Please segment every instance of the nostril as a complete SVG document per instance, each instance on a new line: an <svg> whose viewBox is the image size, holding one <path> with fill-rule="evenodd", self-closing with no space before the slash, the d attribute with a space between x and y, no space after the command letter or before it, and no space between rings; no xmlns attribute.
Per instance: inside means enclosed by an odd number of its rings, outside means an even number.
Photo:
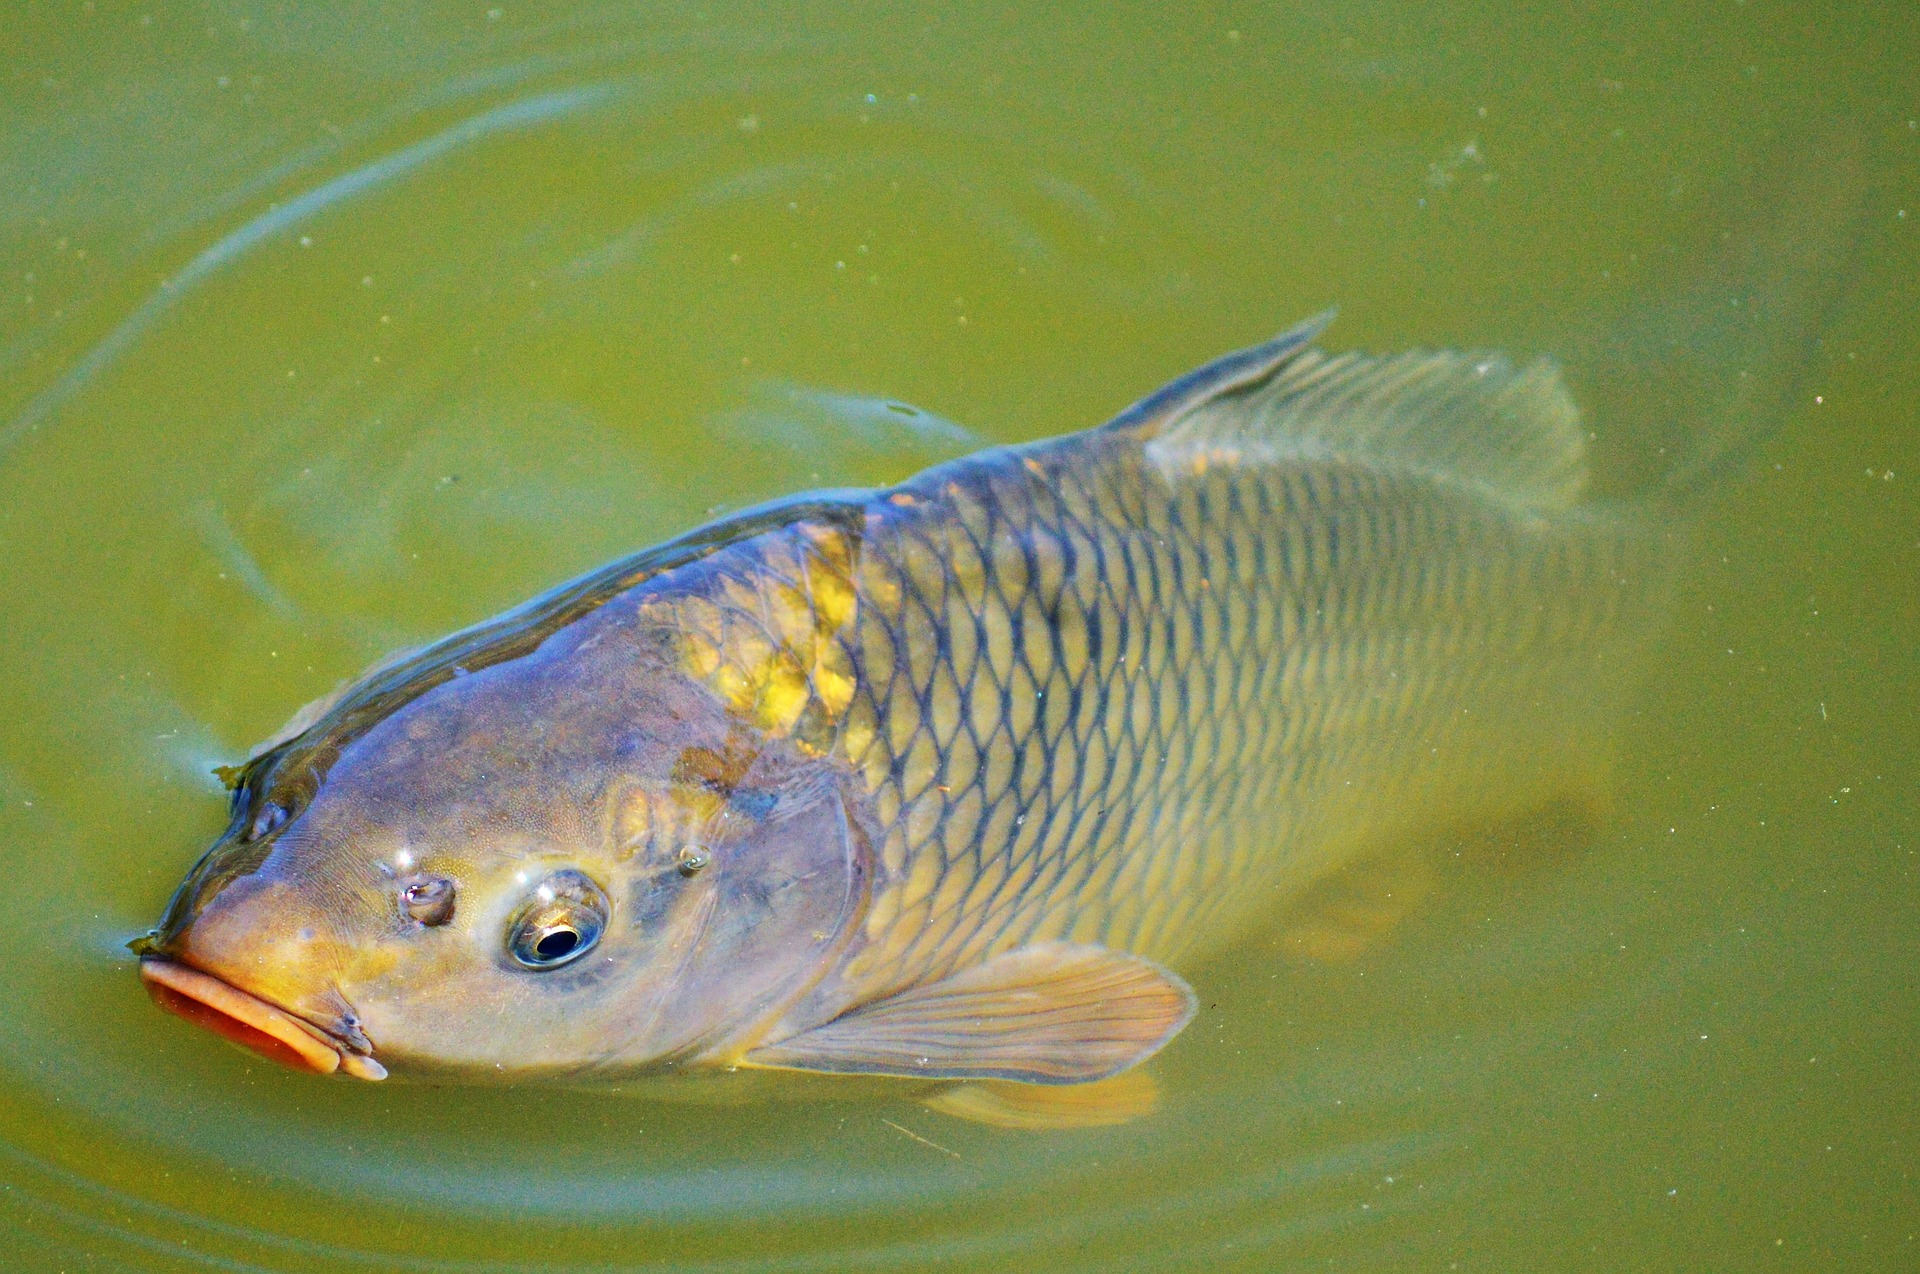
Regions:
<svg viewBox="0 0 1920 1274"><path fill-rule="evenodd" d="M403 913L423 926L432 927L446 924L453 918L455 910L455 887L452 881L444 877L430 876L408 883L401 892L401 904Z"/></svg>

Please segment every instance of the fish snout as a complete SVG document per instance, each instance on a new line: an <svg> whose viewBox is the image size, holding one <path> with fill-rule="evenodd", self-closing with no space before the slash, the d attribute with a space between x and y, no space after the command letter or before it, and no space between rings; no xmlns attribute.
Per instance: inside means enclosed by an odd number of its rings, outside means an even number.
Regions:
<svg viewBox="0 0 1920 1274"><path fill-rule="evenodd" d="M181 923L173 924L143 951L139 974L158 1005L274 1061L327 1075L338 1070L364 1079L384 1079L386 1071L372 1056L374 1049L354 1010L332 981L333 950L326 930L289 899L286 891L267 882L234 881Z"/></svg>

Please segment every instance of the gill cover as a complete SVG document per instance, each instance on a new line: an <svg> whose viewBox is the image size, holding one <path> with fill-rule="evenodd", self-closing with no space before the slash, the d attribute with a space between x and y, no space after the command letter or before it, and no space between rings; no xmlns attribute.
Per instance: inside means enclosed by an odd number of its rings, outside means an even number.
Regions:
<svg viewBox="0 0 1920 1274"><path fill-rule="evenodd" d="M654 846L651 853L681 879L648 877L635 887L630 922L645 926L659 894L674 894L671 945L654 969L661 989L655 1020L643 1024L633 1052L662 1059L726 1061L750 1044L768 1021L821 977L851 934L866 903L870 869L868 833L851 813L841 776L818 761L779 749L759 753L699 838Z"/></svg>

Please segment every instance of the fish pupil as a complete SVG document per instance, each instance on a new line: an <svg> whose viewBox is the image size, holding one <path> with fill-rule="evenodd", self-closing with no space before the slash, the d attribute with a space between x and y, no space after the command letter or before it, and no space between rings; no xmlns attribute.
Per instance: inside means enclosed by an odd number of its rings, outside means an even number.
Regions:
<svg viewBox="0 0 1920 1274"><path fill-rule="evenodd" d="M570 869L553 872L538 884L507 931L507 953L523 968L542 970L563 966L587 952L600 939L611 907L601 887L581 873Z"/></svg>
<svg viewBox="0 0 1920 1274"><path fill-rule="evenodd" d="M557 960L571 953L580 941L579 934L572 929L558 928L542 936L535 945L536 954L543 960Z"/></svg>

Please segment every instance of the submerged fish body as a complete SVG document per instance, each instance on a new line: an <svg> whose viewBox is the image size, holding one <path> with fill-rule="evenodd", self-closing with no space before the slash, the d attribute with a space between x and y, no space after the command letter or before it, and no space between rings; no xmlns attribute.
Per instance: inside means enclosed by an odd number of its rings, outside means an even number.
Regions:
<svg viewBox="0 0 1920 1274"><path fill-rule="evenodd" d="M698 1064L1059 1084L1100 1080L1131 1068L1177 1034L1194 1009L1182 968L1361 858L1440 829L1496 823L1590 790L1603 779L1613 721L1666 586L1656 524L1587 499L1580 419L1551 365L1453 353L1328 357L1311 346L1319 321L1191 373L1099 429L963 457L884 490L805 496L706 527L372 673L309 713L235 774L234 824L180 888L142 963L158 993L236 1036L322 1069L573 1075Z"/></svg>

